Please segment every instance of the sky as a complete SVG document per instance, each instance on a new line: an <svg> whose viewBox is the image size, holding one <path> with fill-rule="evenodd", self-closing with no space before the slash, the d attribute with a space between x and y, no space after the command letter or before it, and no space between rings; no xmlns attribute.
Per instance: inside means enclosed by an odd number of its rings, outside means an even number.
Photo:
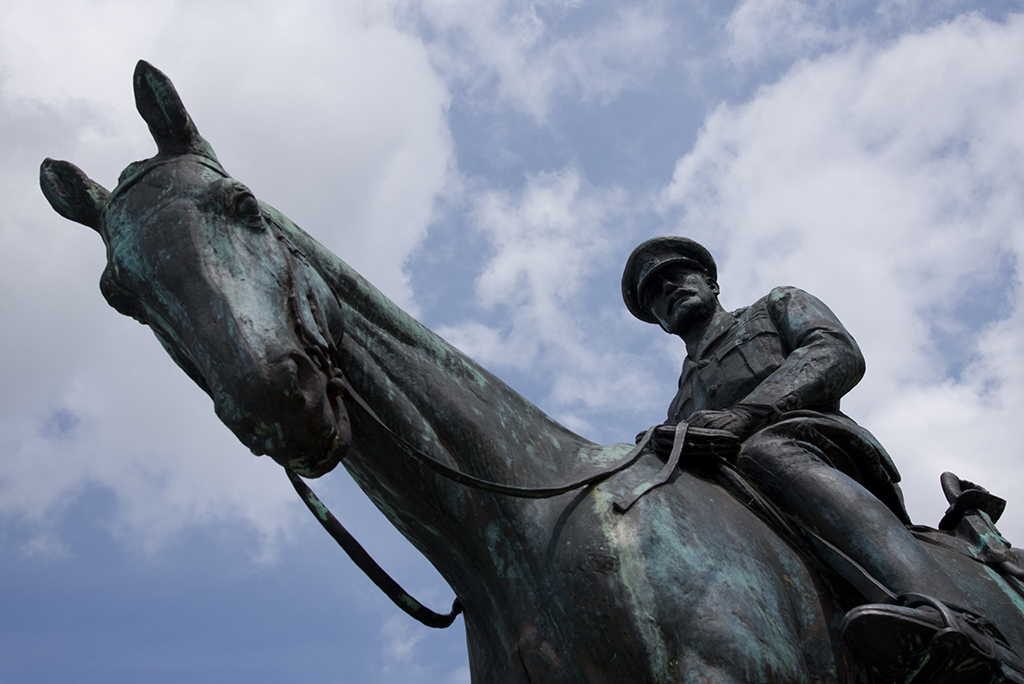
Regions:
<svg viewBox="0 0 1024 684"><path fill-rule="evenodd" d="M799 286L825 300L858 341L868 362L866 378L843 400L843 410L877 436L897 462L914 522L935 526L946 507L937 478L948 469L1010 500L1000 530L1024 546L1024 307L1020 271L1024 230L1024 1L782 0L627 2L465 0L64 2L0 0L0 287L0 682L291 682L300 677L341 684L408 682L465 684L469 679L463 622L443 631L422 628L399 612L357 571L301 507L279 466L251 455L215 418L210 401L170 360L147 329L109 309L97 288L105 251L95 232L55 215L38 190L38 165L46 156L72 161L109 190L126 164L152 155L156 149L134 107L130 77L137 59L147 59L171 77L197 125L229 172L343 258L399 304L565 425L596 442L622 442L664 418L685 352L682 342L628 316L618 291L622 265L635 244L659 234L687 235L715 254L725 308L745 307L779 284ZM339 468L312 485L379 562L422 601L443 612L453 597L450 589Z"/></svg>

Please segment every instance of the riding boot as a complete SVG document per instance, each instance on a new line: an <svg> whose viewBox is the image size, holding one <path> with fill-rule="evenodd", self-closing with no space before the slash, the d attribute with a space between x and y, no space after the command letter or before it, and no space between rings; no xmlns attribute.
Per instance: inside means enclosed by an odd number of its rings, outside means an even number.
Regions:
<svg viewBox="0 0 1024 684"><path fill-rule="evenodd" d="M1024 684L1024 662L1008 646L1005 638L991 622L962 608L949 606L931 597L910 594L901 596L897 604L867 604L853 609L846 615L841 628L848 647L880 681L895 684Z"/></svg>

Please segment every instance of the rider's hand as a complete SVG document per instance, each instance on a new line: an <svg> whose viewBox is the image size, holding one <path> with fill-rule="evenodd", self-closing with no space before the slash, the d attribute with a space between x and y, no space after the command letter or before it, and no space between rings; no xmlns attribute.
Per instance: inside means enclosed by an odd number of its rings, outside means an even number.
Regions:
<svg viewBox="0 0 1024 684"><path fill-rule="evenodd" d="M687 429L683 451L684 462L692 464L695 462L722 459L733 462L741 447L741 440L729 431L705 428ZM648 446L662 457L668 457L673 447L677 436L676 424L666 424L656 426ZM646 431L637 435L636 440L638 444L646 436Z"/></svg>
<svg viewBox="0 0 1024 684"><path fill-rule="evenodd" d="M696 427L723 430L735 435L741 441L745 440L764 425L764 418L741 406L737 406L731 409L722 411L708 410L695 412L686 419L688 424L692 427Z"/></svg>

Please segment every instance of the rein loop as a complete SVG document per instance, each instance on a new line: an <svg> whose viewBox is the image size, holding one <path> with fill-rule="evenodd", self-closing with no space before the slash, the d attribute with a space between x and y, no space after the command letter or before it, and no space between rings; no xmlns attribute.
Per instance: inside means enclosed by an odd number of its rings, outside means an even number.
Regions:
<svg viewBox="0 0 1024 684"><path fill-rule="evenodd" d="M439 614L426 607L409 594L381 568L320 500L301 478L290 469L285 468L288 477L296 491L308 508L327 531L365 574L402 610L426 626L436 628L445 628L451 625L454 620L463 610L461 603L457 597L453 602L451 611L447 614Z"/></svg>

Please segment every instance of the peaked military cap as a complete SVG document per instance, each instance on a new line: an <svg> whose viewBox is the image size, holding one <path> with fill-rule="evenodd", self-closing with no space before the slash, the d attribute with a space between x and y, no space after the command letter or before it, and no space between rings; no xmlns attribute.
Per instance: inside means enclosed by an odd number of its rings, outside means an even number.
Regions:
<svg viewBox="0 0 1024 684"><path fill-rule="evenodd" d="M644 289L650 278L661 268L674 263L687 262L705 271L712 279L717 281L717 265L708 250L698 243L688 238L676 236L663 236L647 240L635 248L627 260L621 281L622 295L627 308L636 318L649 323L657 323L656 319L648 309Z"/></svg>

